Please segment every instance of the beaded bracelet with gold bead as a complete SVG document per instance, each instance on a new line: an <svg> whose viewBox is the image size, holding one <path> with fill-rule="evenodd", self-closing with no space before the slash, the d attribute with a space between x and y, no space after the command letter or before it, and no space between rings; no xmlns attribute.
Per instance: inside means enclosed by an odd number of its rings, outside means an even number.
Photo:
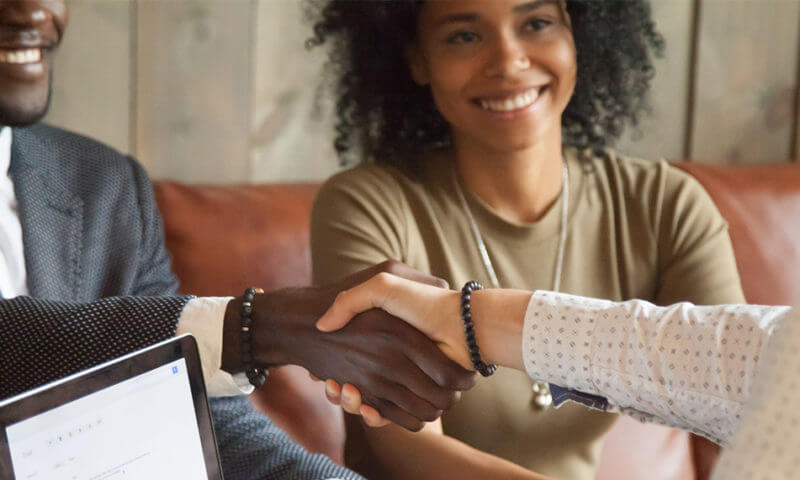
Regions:
<svg viewBox="0 0 800 480"><path fill-rule="evenodd" d="M259 367L254 364L252 354L252 346L253 327L252 316L254 305L255 295L264 293L263 289L250 287L246 289L244 293L241 309L240 339L241 347L241 358L245 373L249 381L254 387L259 388L266 382L267 371L263 368Z"/></svg>

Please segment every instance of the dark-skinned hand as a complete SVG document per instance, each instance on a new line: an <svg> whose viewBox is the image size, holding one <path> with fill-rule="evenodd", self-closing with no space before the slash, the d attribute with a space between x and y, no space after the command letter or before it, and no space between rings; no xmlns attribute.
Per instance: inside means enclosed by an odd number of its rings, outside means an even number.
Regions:
<svg viewBox="0 0 800 480"><path fill-rule="evenodd" d="M413 269L399 262L389 261L355 274L332 286L317 288L292 288L257 295L254 303L252 352L256 362L261 365L277 365L292 364L302 366L317 378L334 380L340 384L351 384L360 391L364 403L377 409L382 417L410 430L419 431L425 423L434 420L455 404L459 392L471 388L475 382L474 374L448 359L429 338L405 322L380 310L371 310L357 316L343 329L329 333L320 332L315 325L319 317L326 312L339 292L356 286L383 272L445 288L446 282ZM223 352L223 368L229 371L240 371L238 329L241 297L229 304L226 316Z"/></svg>

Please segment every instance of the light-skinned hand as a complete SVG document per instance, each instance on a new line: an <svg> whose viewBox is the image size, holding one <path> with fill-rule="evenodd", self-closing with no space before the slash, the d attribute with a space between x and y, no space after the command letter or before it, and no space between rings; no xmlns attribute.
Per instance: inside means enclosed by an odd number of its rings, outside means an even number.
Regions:
<svg viewBox="0 0 800 480"><path fill-rule="evenodd" d="M340 293L331 307L318 322L316 327L323 331L334 331L345 326L351 318L364 311L376 308L385 310L393 315L406 321L435 341L445 354L466 368L473 369L460 328L460 296L458 292L401 278L394 275L381 273L361 285ZM334 380L328 379L325 383L327 399L334 404L339 405L348 413L361 415L366 424L372 427L382 427L392 422L383 418L377 410L362 403L361 394L355 386L348 384L341 386Z"/></svg>

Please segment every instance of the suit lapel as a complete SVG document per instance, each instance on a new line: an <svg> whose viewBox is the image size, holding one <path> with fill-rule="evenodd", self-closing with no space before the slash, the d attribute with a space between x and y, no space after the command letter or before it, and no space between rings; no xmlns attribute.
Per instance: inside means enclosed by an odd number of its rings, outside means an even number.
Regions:
<svg viewBox="0 0 800 480"><path fill-rule="evenodd" d="M77 300L79 296L81 261L83 217L83 201L73 192L69 191L65 183L58 178L59 160L56 145L45 145L41 136L36 134L34 129L14 129L13 134L10 172L19 206L19 214L22 228L28 287L31 296L55 300Z"/></svg>

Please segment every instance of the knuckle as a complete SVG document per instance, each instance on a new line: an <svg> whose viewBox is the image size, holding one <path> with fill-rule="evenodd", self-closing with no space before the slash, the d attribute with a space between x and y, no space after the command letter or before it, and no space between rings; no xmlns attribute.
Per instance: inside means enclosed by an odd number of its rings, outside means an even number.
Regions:
<svg viewBox="0 0 800 480"><path fill-rule="evenodd" d="M476 381L476 376L471 372L463 371L451 371L445 373L443 376L443 387L444 387L450 390L467 390L473 387Z"/></svg>
<svg viewBox="0 0 800 480"><path fill-rule="evenodd" d="M409 422L409 426L405 428L411 431L416 432L417 432L421 431L424 426L424 422L420 421L411 421L413 422Z"/></svg>
<svg viewBox="0 0 800 480"><path fill-rule="evenodd" d="M452 372L447 371L441 374L441 381L442 381L440 385L444 388L448 390L457 390L461 382L460 376L456 375Z"/></svg>
<svg viewBox="0 0 800 480"><path fill-rule="evenodd" d="M434 281L434 285L439 288L445 289L449 289L449 283L445 279L437 277L435 277Z"/></svg>
<svg viewBox="0 0 800 480"><path fill-rule="evenodd" d="M456 392L450 392L442 396L437 400L436 406L443 410L448 410L452 408L456 405L458 397Z"/></svg>
<svg viewBox="0 0 800 480"><path fill-rule="evenodd" d="M359 391L362 392L362 397L369 393L373 394L382 390L385 381L383 376L378 372L373 369L378 364L374 364L370 365L366 365L361 367L367 369L364 373L362 382L359 386Z"/></svg>
<svg viewBox="0 0 800 480"><path fill-rule="evenodd" d="M460 390L462 391L472 389L477 383L477 375L474 373L470 373L465 379L459 389Z"/></svg>
<svg viewBox="0 0 800 480"><path fill-rule="evenodd" d="M439 418L442 414L442 410L438 409L431 409L427 411L426 411L421 419L425 421L426 422L432 422Z"/></svg>
<svg viewBox="0 0 800 480"><path fill-rule="evenodd" d="M375 398L368 403L384 418L390 418L386 415L390 415L390 411L389 411L387 402L379 398Z"/></svg>
<svg viewBox="0 0 800 480"><path fill-rule="evenodd" d="M379 265L379 270L384 273L393 273L397 272L400 268L401 262L396 260L390 259L383 262Z"/></svg>
<svg viewBox="0 0 800 480"><path fill-rule="evenodd" d="M390 284L392 276L392 274L387 272L381 272L376 275L374 279L376 283L380 286L386 286Z"/></svg>
<svg viewBox="0 0 800 480"><path fill-rule="evenodd" d="M349 290L345 289L346 290L341 290L336 296L334 300L334 303L340 303L344 301L347 298Z"/></svg>
<svg viewBox="0 0 800 480"><path fill-rule="evenodd" d="M444 388L446 382L445 375L439 370L440 371L435 371L431 376L431 378L439 388Z"/></svg>

